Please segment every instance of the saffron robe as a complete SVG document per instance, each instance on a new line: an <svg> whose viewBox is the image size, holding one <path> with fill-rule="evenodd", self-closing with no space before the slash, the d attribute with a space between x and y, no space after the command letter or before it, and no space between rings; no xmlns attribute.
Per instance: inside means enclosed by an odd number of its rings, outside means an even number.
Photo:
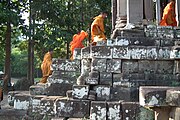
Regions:
<svg viewBox="0 0 180 120"><path fill-rule="evenodd" d="M104 25L104 17L103 19L102 15L98 15L100 16L96 16L94 19L94 20L91 25L91 38L92 42L96 42L98 41L94 39L95 37L99 39L101 41L102 40L106 40L106 37L104 33L105 32Z"/></svg>
<svg viewBox="0 0 180 120"><path fill-rule="evenodd" d="M169 2L165 8L164 7L163 15L162 19L160 23L161 26L177 26L177 24L175 12L175 2L170 2L170 4Z"/></svg>
<svg viewBox="0 0 180 120"><path fill-rule="evenodd" d="M41 68L43 76L41 80L40 79L40 83L46 83L47 82L47 78L50 77L48 76L52 74L52 72L50 68L51 68L52 60L52 56L50 52L47 52L44 56L43 63L42 61Z"/></svg>
<svg viewBox="0 0 180 120"><path fill-rule="evenodd" d="M83 43L82 43L84 39L88 36L88 33L82 30L79 34L75 34L73 37L73 39L70 44L70 49L71 53L72 57L71 55L71 60L73 60L73 55L75 47L76 48L83 48L84 47Z"/></svg>

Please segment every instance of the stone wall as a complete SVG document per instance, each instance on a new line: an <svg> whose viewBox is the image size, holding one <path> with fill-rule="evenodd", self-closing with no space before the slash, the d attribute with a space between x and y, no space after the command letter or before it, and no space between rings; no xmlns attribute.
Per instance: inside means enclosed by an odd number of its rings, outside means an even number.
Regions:
<svg viewBox="0 0 180 120"><path fill-rule="evenodd" d="M179 38L168 38L161 33L162 37L148 37L132 36L125 33L131 33L131 31L124 31L125 36L119 36L114 39L107 40L107 43L98 42L96 46L89 46L82 49L75 49L73 61L58 59L53 59L52 67L53 71L52 75L48 77L48 82L45 84L39 84L31 86L30 89L29 94L20 94L16 92L9 93L9 98L10 104L14 106L15 109L24 109L29 111L28 115L35 119L39 119L45 116L49 119L62 118L85 118L93 120L116 120L118 117L118 120L142 120L154 120L154 112L145 108L144 103L140 105L138 102L139 100L139 87L144 86L166 86L170 86L179 83L179 71L180 73L179 62L180 55L178 44L179 46ZM147 95L142 99L150 100L155 93L159 96L164 96L167 89L152 93L146 91ZM145 31L148 32L153 32L152 28ZM162 30L171 29L168 27ZM171 32L167 32L167 34L171 34Z"/></svg>

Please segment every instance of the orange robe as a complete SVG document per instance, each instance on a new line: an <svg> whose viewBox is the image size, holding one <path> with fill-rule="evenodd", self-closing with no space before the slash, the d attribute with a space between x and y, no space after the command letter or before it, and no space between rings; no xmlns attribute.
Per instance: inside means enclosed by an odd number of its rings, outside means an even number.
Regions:
<svg viewBox="0 0 180 120"><path fill-rule="evenodd" d="M177 24L175 12L175 2L170 2L170 4L169 2L165 8L164 7L163 15L162 19L160 23L161 26L177 26Z"/></svg>
<svg viewBox="0 0 180 120"><path fill-rule="evenodd" d="M88 36L88 33L82 30L79 34L75 34L73 37L73 39L70 44L70 48L72 56L71 55L71 59L73 59L73 53L75 48L83 48L84 47L83 43L82 43L84 39Z"/></svg>
<svg viewBox="0 0 180 120"><path fill-rule="evenodd" d="M98 15L100 16L96 16L94 19L94 20L91 25L91 36L92 42L97 42L95 39L96 36L99 40L106 40L106 37L104 33L105 32L104 25L104 17L103 19L102 15ZM98 31L97 27L98 27L100 31Z"/></svg>
<svg viewBox="0 0 180 120"><path fill-rule="evenodd" d="M50 74L51 76L52 72L50 68L50 67L52 63L52 54L51 56L50 52L47 52L44 57L42 64L41 63L41 68L43 76L40 82L41 83L46 83L47 82L47 78L49 77Z"/></svg>

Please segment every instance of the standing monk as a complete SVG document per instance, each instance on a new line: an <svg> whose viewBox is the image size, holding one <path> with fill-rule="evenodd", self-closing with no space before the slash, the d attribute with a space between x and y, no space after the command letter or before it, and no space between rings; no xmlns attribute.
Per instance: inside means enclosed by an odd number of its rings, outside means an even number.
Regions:
<svg viewBox="0 0 180 120"><path fill-rule="evenodd" d="M171 0L171 2L167 4L165 8L164 7L163 15L162 19L160 23L161 26L177 26L177 24L175 12L175 0Z"/></svg>
<svg viewBox="0 0 180 120"><path fill-rule="evenodd" d="M40 83L46 83L47 82L47 78L50 77L48 76L52 74L52 72L50 68L51 68L52 61L52 57L53 51L51 48L44 56L43 63L42 61L41 68L43 76L41 80L40 79Z"/></svg>
<svg viewBox="0 0 180 120"><path fill-rule="evenodd" d="M88 33L82 30L82 31L77 34L76 33L73 37L73 39L70 44L71 56L71 60L73 60L73 53L75 48L83 48L84 47L83 43L82 43L84 39L88 36Z"/></svg>
<svg viewBox="0 0 180 120"><path fill-rule="evenodd" d="M97 43L95 42L104 40L105 42L106 38L106 37L104 33L105 32L104 25L104 20L107 16L107 12L101 12L101 14L95 17L94 20L91 25L91 35L92 43Z"/></svg>

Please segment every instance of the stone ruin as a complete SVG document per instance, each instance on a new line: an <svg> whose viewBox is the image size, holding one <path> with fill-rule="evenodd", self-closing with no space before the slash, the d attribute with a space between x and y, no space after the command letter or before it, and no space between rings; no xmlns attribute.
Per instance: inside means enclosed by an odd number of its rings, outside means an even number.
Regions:
<svg viewBox="0 0 180 120"><path fill-rule="evenodd" d="M17 111L25 111L26 115L23 119L34 120L62 120L66 119L71 120L85 119L96 120L176 120L180 120L180 96L180 87L175 87L180 85L180 60L180 27L165 27L153 25L149 25L145 26L138 23L143 19L142 14L142 4L137 4L134 0L127 0L128 4L126 2L126 0L112 0L113 6L113 21L113 30L112 39L108 39L106 43L98 42L96 46L90 46L80 49L75 49L74 59L73 61L57 58L53 60L52 68L53 72L51 76L49 76L47 84L40 84L32 85L29 89L29 91L13 91L9 92L8 100L9 104ZM124 4L129 5L126 10L122 8ZM133 5L141 5L133 11ZM140 3L143 1L141 0L136 0ZM121 17L127 13L127 16ZM130 26L126 27L128 22ZM127 29L120 29L124 27Z"/></svg>
<svg viewBox="0 0 180 120"><path fill-rule="evenodd" d="M62 120L66 118L77 120L80 119L103 120L165 120L171 118L171 120L178 120L179 116L179 110L180 102L179 104L180 87L173 87L179 85L180 63L179 59L180 57L179 41L180 35L180 28L154 26L150 25L145 28L142 34L130 34L135 30L123 30L121 36L117 36L116 39L109 39L105 45L100 42L97 43L97 46L90 46L80 49L75 49L74 59L73 61L56 58L53 61L52 67L53 71L46 84L37 84L30 87L29 90L25 92L21 91L11 91L8 98L9 104L17 110L26 110L29 119L38 120L47 118L49 120Z"/></svg>

